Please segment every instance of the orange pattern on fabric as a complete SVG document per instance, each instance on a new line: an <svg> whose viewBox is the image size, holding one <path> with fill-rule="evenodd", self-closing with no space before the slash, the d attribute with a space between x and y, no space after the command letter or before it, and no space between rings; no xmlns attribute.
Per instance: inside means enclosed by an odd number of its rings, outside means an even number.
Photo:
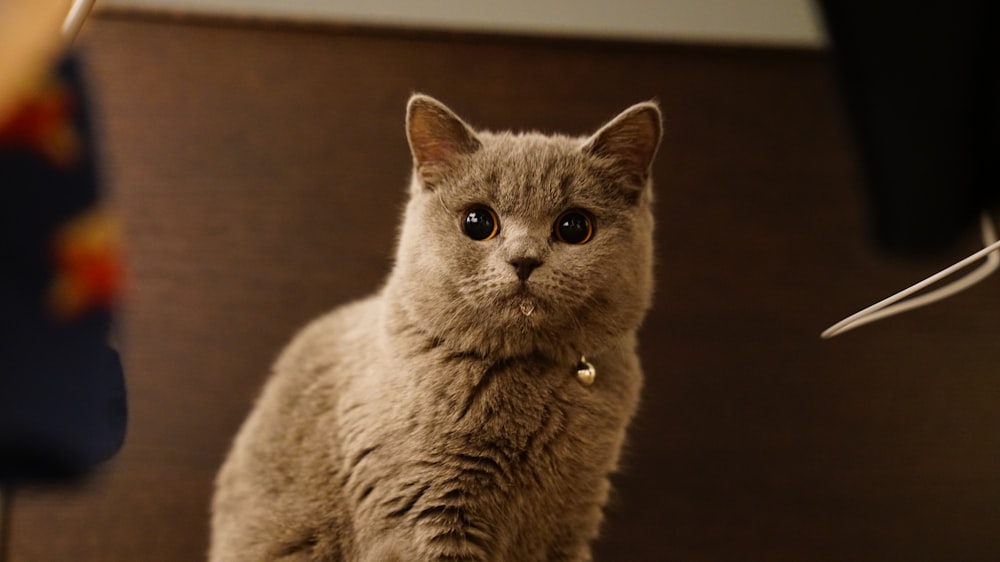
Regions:
<svg viewBox="0 0 1000 562"><path fill-rule="evenodd" d="M0 123L0 148L19 147L30 149L43 156L56 166L69 167L76 163L80 157L82 144L73 123L73 99L71 94L63 85L56 82L46 82L30 97L23 102L4 123Z"/></svg>
<svg viewBox="0 0 1000 562"><path fill-rule="evenodd" d="M104 210L91 210L75 218L60 229L53 240L53 249L56 268L56 277L50 293L50 304L53 314L64 319L74 318L90 310L110 307L122 293L124 276L120 230L118 223Z"/></svg>

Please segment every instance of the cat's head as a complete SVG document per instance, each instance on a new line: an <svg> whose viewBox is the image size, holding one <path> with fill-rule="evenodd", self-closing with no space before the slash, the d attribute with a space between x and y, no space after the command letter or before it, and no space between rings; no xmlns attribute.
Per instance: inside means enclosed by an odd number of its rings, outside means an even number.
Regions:
<svg viewBox="0 0 1000 562"><path fill-rule="evenodd" d="M414 94L407 107L407 134L414 163L411 196L405 213L396 262L388 287L391 303L411 326L457 350L504 356L531 353L570 355L596 354L638 326L650 304L652 287L651 165L661 139L661 116L656 103L646 102L630 107L589 137L476 131L434 98Z"/></svg>

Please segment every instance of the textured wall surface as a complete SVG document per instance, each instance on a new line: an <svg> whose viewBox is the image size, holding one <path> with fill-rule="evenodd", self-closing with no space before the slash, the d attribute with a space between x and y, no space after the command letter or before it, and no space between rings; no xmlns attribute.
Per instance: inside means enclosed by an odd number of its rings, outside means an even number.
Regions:
<svg viewBox="0 0 1000 562"><path fill-rule="evenodd" d="M108 182L124 221L132 267L121 338L131 396L132 422L124 451L93 479L72 488L22 488L14 499L10 561L176 562L202 559L206 546L212 477L277 352L298 326L330 307L369 293L386 275L410 166L402 123L406 98L416 89L441 98L477 126L584 133L635 101L659 97L667 133L657 164L658 274L656 304L641 335L647 379L642 407L596 559L600 561L905 561L996 560L1000 557L1000 375L1000 277L945 302L823 342L818 333L832 322L950 263L951 255L916 263L887 262L865 238L865 211L827 60L818 52L504 39L467 36L351 32L335 28L276 28L105 17L90 23L83 39L103 134Z"/></svg>

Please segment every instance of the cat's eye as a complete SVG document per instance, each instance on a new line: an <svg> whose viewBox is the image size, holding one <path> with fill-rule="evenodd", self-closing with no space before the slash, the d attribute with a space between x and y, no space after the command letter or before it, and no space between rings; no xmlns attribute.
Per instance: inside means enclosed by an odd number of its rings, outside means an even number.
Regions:
<svg viewBox="0 0 1000 562"><path fill-rule="evenodd" d="M487 207L483 206L476 206L469 209L466 214L463 221L463 230L466 235L473 240L482 241L488 240L496 236L499 230L499 221L495 213Z"/></svg>
<svg viewBox="0 0 1000 562"><path fill-rule="evenodd" d="M555 223L553 228L555 237L560 241L571 244L577 245L586 243L592 238L594 230L593 220L587 212L576 210L572 210L564 213L559 217Z"/></svg>

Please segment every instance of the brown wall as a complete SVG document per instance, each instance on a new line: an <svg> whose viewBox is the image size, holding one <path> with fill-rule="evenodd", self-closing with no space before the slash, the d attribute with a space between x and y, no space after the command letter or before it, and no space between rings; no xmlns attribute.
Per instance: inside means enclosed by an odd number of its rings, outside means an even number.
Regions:
<svg viewBox="0 0 1000 562"><path fill-rule="evenodd" d="M207 506L214 472L277 351L297 326L331 306L367 294L387 273L409 162L403 130L403 104L413 90L443 99L477 126L586 132L632 102L658 97L665 113L666 137L657 165L659 282L656 304L642 335L647 389L597 560L927 561L1000 559L1000 280L994 278L948 302L824 342L818 336L823 327L949 263L950 255L907 264L888 261L868 245L863 203L826 56L816 52L535 40L106 17L91 22L82 38L102 128L108 181L126 226L132 284L124 312L122 340L133 414L126 449L104 470L81 487L20 489L13 508L11 561L185 561L201 559L207 544Z"/></svg>

